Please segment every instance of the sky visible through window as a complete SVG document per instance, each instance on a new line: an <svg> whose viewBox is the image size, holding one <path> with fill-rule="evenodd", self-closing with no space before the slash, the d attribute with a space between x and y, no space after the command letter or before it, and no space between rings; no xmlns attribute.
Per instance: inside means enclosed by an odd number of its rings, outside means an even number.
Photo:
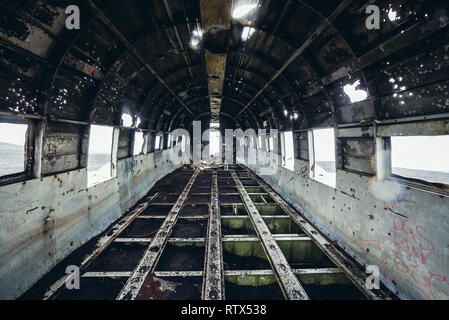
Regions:
<svg viewBox="0 0 449 320"><path fill-rule="evenodd" d="M335 156L335 135L333 127L328 129L319 129L313 130L315 164L314 169L314 179L334 188L336 187L336 179Z"/></svg>
<svg viewBox="0 0 449 320"><path fill-rule="evenodd" d="M111 178L111 162L112 148L113 128L111 127L92 125L90 130L88 164L88 187L95 185Z"/></svg>
<svg viewBox="0 0 449 320"><path fill-rule="evenodd" d="M422 170L442 172L449 172L449 135L445 136L421 136L393 137L391 138L392 144L392 167L413 169Z"/></svg>
<svg viewBox="0 0 449 320"><path fill-rule="evenodd" d="M334 129L317 129L313 131L314 136L315 152L315 161L319 162L328 161L335 162L335 148L334 133Z"/></svg>
<svg viewBox="0 0 449 320"><path fill-rule="evenodd" d="M0 123L0 176L8 175L23 172L25 169L25 156L24 152L25 150L26 134L28 125L22 124Z"/></svg>
<svg viewBox="0 0 449 320"><path fill-rule="evenodd" d="M0 142L12 144L17 145L24 146L25 141L25 137L28 126L25 124L16 124L4 123L0 123Z"/></svg>
<svg viewBox="0 0 449 320"><path fill-rule="evenodd" d="M141 132L135 132L135 139L134 146L133 155L138 155L142 153L144 140L143 133Z"/></svg>
<svg viewBox="0 0 449 320"><path fill-rule="evenodd" d="M293 133L290 131L286 132L284 132L284 144L285 148L284 153L284 161L283 166L288 169L292 171L294 170L294 160L293 139Z"/></svg>
<svg viewBox="0 0 449 320"><path fill-rule="evenodd" d="M442 183L449 184L449 135L443 136L418 136L396 137L391 137L391 142L392 172L401 176L423 180L435 183Z"/></svg>

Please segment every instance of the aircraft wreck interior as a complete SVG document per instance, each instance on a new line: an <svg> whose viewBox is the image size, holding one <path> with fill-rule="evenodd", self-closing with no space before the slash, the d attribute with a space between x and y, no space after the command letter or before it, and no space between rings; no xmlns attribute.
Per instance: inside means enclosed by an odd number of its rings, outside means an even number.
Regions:
<svg viewBox="0 0 449 320"><path fill-rule="evenodd" d="M0 2L0 300L234 300L449 300L449 8L447 0L138 0L21 0Z"/></svg>

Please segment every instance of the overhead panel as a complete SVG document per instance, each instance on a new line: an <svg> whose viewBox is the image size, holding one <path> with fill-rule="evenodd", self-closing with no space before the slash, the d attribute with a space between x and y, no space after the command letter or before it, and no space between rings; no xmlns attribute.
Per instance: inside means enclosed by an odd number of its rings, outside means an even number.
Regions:
<svg viewBox="0 0 449 320"><path fill-rule="evenodd" d="M223 50L226 46L226 36L227 32L230 28L231 22L231 18L232 0L200 0L201 16L204 32L208 40L206 40L211 46L204 46L204 53L208 78L208 90L210 102L211 117L211 121L218 121L222 102L223 85L226 67L227 50Z"/></svg>

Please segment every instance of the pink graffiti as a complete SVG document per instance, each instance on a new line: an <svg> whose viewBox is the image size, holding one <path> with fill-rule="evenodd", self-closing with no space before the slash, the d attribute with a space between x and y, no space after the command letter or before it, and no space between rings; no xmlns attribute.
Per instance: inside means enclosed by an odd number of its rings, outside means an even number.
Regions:
<svg viewBox="0 0 449 320"><path fill-rule="evenodd" d="M400 214L395 201L390 208L384 203L381 219L391 219L392 229L387 235L380 235L375 239L362 240L375 244L378 251L382 254L379 266L384 270L386 280L393 280L392 274L395 274L395 279L405 281L412 285L413 290L426 299L433 299L437 298L434 291L435 286L439 284L438 290L449 298L449 282L447 277L433 272L428 263L431 259L440 259L440 257L436 252L435 245L431 242L425 234L429 231L423 226L417 225L415 220L411 220ZM395 251L391 255L391 249ZM444 290L447 286L448 291Z"/></svg>

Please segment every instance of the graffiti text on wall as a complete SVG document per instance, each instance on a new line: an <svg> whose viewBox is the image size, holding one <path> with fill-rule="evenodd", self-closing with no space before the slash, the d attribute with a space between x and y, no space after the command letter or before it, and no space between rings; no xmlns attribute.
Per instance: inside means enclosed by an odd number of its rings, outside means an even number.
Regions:
<svg viewBox="0 0 449 320"><path fill-rule="evenodd" d="M386 234L378 235L377 239L369 239L363 241L373 243L378 251L383 255L379 266L387 280L399 280L407 282L412 286L414 291L418 293L425 299L432 299L449 297L449 284L447 276L432 271L431 267L435 262L441 258L437 252L434 244L429 239L429 231L424 226L417 224L414 219L410 219L400 213L394 201L390 207L384 202L384 208L380 219L389 219L392 226L391 232ZM395 273L395 279L391 275Z"/></svg>

